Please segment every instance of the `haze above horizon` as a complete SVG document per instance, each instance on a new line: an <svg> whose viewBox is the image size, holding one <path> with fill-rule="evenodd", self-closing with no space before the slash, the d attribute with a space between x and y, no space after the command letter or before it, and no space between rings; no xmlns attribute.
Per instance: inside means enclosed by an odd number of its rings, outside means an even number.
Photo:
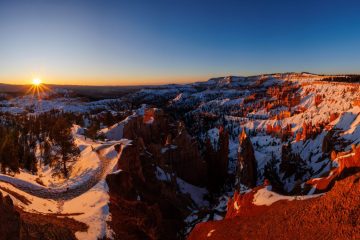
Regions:
<svg viewBox="0 0 360 240"><path fill-rule="evenodd" d="M49 84L98 85L141 85L203 81L213 77L228 75L252 75L276 72L312 72L321 74L360 73L360 49L358 45L360 39L358 10L360 5L357 1L326 1L251 1L184 1L160 0L155 2L135 0L131 1L49 1L42 0L28 1L0 1L0 82L12 84L29 84L35 78L39 77Z"/></svg>

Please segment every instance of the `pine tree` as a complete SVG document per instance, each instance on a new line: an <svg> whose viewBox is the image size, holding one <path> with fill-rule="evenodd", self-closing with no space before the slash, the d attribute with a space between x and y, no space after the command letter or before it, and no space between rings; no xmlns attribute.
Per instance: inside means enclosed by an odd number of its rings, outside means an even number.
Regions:
<svg viewBox="0 0 360 240"><path fill-rule="evenodd" d="M279 171L277 167L279 160L276 159L273 153L270 161L268 161L264 167L264 178L270 181L270 182L274 189L281 192L282 190L283 192L283 184L279 176Z"/></svg>
<svg viewBox="0 0 360 240"><path fill-rule="evenodd" d="M79 157L80 153L80 152L79 148L75 145L73 137L71 133L71 129L68 122L62 117L60 117L56 122L55 126L54 127L56 133L57 131L57 134L55 138L56 143L58 146L58 152L57 150L58 158L58 165L65 177L68 177L69 172L68 165L69 161L74 161Z"/></svg>
<svg viewBox="0 0 360 240"><path fill-rule="evenodd" d="M284 144L282 148L282 153L280 165L280 170L283 174L284 172L283 180L294 175L296 180L300 179L310 170L305 161L301 158L299 154L296 154L292 153L291 141L287 144Z"/></svg>
<svg viewBox="0 0 360 240"><path fill-rule="evenodd" d="M51 149L51 145L49 141L47 140L45 140L43 144L43 154L42 156L44 165L47 165L52 163L53 157L52 159Z"/></svg>

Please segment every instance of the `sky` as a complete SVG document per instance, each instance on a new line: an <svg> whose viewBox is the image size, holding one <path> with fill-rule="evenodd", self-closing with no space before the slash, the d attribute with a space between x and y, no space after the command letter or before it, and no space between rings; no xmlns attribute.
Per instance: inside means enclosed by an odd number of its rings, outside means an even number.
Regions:
<svg viewBox="0 0 360 240"><path fill-rule="evenodd" d="M124 1L96 0L0 0L0 82L18 84L30 83L33 78L41 78L43 82L59 84L103 85L139 85L201 81L214 77L229 75L251 75L278 72L304 71L316 73L360 73L360 1L341 1L305 0L301 1L277 0L250 0L246 1L214 0L199 1L191 0L132 0Z"/></svg>

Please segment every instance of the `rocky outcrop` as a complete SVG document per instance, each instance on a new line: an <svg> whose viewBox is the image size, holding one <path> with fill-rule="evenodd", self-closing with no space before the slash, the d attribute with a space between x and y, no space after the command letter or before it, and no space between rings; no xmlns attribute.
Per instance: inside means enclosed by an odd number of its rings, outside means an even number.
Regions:
<svg viewBox="0 0 360 240"><path fill-rule="evenodd" d="M144 149L139 148L134 145L123 148L123 153L128 155L119 159L119 166L125 168L113 174L107 176L106 180L109 187L110 202L109 207L112 219L109 223L115 234L115 239L176 239L183 226L183 219L188 214L188 206L192 205L187 196L181 195L176 189L178 187L171 182L163 182L157 179L155 174L156 170L154 156ZM131 168L131 161L136 161L140 165L136 168ZM141 175L136 169L141 169Z"/></svg>
<svg viewBox="0 0 360 240"><path fill-rule="evenodd" d="M360 146L353 145L351 152L344 156L338 156L334 151L332 160L337 160L338 167L331 170L328 176L321 178L317 178L308 180L305 184L304 191L305 192L313 188L315 189L314 193L320 193L328 191L333 187L336 181L360 171Z"/></svg>
<svg viewBox="0 0 360 240"><path fill-rule="evenodd" d="M119 171L107 176L106 180L109 187L110 199L109 207L112 218L109 224L115 235L115 239L177 239L184 226L184 219L190 212L190 206L195 206L189 195L182 194L178 187L177 177L196 185L206 184L206 165L200 154L197 141L187 132L183 123L171 121L171 118L158 109L149 109L141 116L130 118L124 128L124 137L133 141L128 145L118 145L116 148L121 154L117 164ZM157 165L171 174L171 180L163 181L157 177Z"/></svg>
<svg viewBox="0 0 360 240"><path fill-rule="evenodd" d="M144 111L144 116L139 115L129 118L124 126L123 133L123 138L131 139L132 140L136 139L141 136L145 144L158 143L165 137L165 133L169 132L168 116L160 109L151 108Z"/></svg>
<svg viewBox="0 0 360 240"><path fill-rule="evenodd" d="M228 168L229 160L228 156L229 152L229 134L223 127L219 127L219 140L215 149L208 138L204 146L206 147L205 158L208 165L208 187L213 191L217 191L225 182L228 176Z"/></svg>
<svg viewBox="0 0 360 240"><path fill-rule="evenodd" d="M75 232L80 231L87 231L87 226L84 224L69 218L65 217L58 218L57 216L49 215L37 214L25 212L14 207L12 199L8 195L4 197L0 191L0 239L13 240L41 239L52 240L69 240L76 239Z"/></svg>
<svg viewBox="0 0 360 240"><path fill-rule="evenodd" d="M120 171L118 172L107 176L106 181L109 187L109 193L110 197L109 208L112 216L112 220L109 223L115 234L116 239L159 239L159 227L161 224L161 212L157 204L151 205L142 201L140 196L136 189L135 185L133 183L134 181L129 173L125 171Z"/></svg>
<svg viewBox="0 0 360 240"><path fill-rule="evenodd" d="M63 240L73 240L77 239L74 232L83 232L88 230L88 226L71 218L66 217L62 216L50 215L37 214L29 213L19 210L22 221L21 235L21 239L26 240L30 239Z"/></svg>
<svg viewBox="0 0 360 240"><path fill-rule="evenodd" d="M2 193L0 191L0 238L5 237L4 239L15 240L20 239L21 222L20 215L15 209L12 201L10 197L8 196L3 197Z"/></svg>
<svg viewBox="0 0 360 240"><path fill-rule="evenodd" d="M141 180L139 181L144 181L144 178L139 153L141 145L141 140L136 140L131 143L132 144L126 145L122 145L120 150L121 154L117 164L118 169L120 169L126 172L134 179Z"/></svg>
<svg viewBox="0 0 360 240"><path fill-rule="evenodd" d="M173 172L179 177L190 183L197 185L204 185L206 182L206 164L201 156L197 141L186 130L183 122L171 122L169 117L162 110L155 108L146 109L143 116L136 116L129 118L124 126L123 137L133 141L133 146L127 146L124 150L121 159L133 159L130 161L119 161L119 168L128 171L132 174L137 174L143 180L138 158L136 160L134 152L144 149L151 153L155 161L160 165L170 165Z"/></svg>
<svg viewBox="0 0 360 240"><path fill-rule="evenodd" d="M242 132L239 136L239 140L238 161L238 176L241 184L243 184L248 187L252 188L252 187L256 186L257 176L257 162L255 158L254 150L250 139L247 135L245 131L245 129L244 128Z"/></svg>
<svg viewBox="0 0 360 240"><path fill-rule="evenodd" d="M285 180L287 178L293 177L297 181L301 180L305 177L306 177L310 170L308 165L306 161L301 158L300 154L296 153L293 153L292 149L291 142L287 142L289 143L282 145L281 156L281 161L279 166L280 168L280 172L284 174L283 175L282 180Z"/></svg>
<svg viewBox="0 0 360 240"><path fill-rule="evenodd" d="M333 150L334 146L334 143L335 141L333 137L334 133L333 131L329 131L325 136L323 140L322 147L323 154L324 153L329 153Z"/></svg>
<svg viewBox="0 0 360 240"><path fill-rule="evenodd" d="M120 170L116 173L112 174L110 174L106 177L106 181L110 190L111 190L112 195L120 196L125 199L128 200L136 200L137 198L136 190L135 190L131 175L129 172Z"/></svg>
<svg viewBox="0 0 360 240"><path fill-rule="evenodd" d="M282 201L276 202L270 206L265 212L257 214L256 217L250 215L225 219L221 221L215 221L198 224L191 233L188 240L217 239L231 239L235 240L240 239L315 239L359 239L360 235L360 218L359 214L360 190L360 173L356 174L336 182L334 188L329 192L323 196L306 200Z"/></svg>
<svg viewBox="0 0 360 240"><path fill-rule="evenodd" d="M185 128L184 128L179 131L177 136L173 140L171 145L168 145L166 152L164 154L167 159L167 163L172 165L173 170L177 173L178 177L179 177L190 183L197 185L204 185L206 181L206 166L200 154L198 144L196 140L189 135Z"/></svg>
<svg viewBox="0 0 360 240"><path fill-rule="evenodd" d="M234 194L233 198L230 198L227 204L227 212L225 218L226 219L228 219L236 217L253 216L257 216L265 212L270 207L264 206L258 206L253 204L254 195L255 195L258 190L264 188L264 186L261 186L254 188L249 192L242 194L241 194L237 191L234 192Z"/></svg>
<svg viewBox="0 0 360 240"><path fill-rule="evenodd" d="M229 156L228 158L229 152L229 133L222 127L220 127L219 132L219 143L218 158L219 158L218 162L219 162L218 166L219 176L222 181L226 180L228 174Z"/></svg>
<svg viewBox="0 0 360 240"><path fill-rule="evenodd" d="M360 145L356 147L355 145L352 145L352 151L353 155L351 157L345 158L340 158L338 159L339 167L338 171L341 173L342 172L346 169L352 169L352 168L356 169L360 169Z"/></svg>

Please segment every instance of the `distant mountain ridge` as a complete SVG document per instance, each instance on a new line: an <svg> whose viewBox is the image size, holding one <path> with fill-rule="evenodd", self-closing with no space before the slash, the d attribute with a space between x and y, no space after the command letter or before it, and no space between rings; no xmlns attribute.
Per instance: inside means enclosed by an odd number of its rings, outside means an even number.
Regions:
<svg viewBox="0 0 360 240"><path fill-rule="evenodd" d="M85 85L72 85L50 84L46 84L47 86L52 87L64 88L77 89L82 89L87 88L91 89L108 88L116 89L125 88L139 89L140 88L147 88L163 86L191 85L193 84L197 85L199 84L203 84L215 82L219 82L223 84L228 83L232 80L234 82L248 80L255 80L261 78L268 78L270 77L283 79L302 78L322 78L334 76L346 76L344 75L327 75L317 74L306 72L297 73L295 72L287 72L283 73L279 73L263 74L247 76L237 76L233 75L218 77L211 78L205 81L201 81L192 83L182 84L170 84L148 85L145 84L143 85L114 86L100 85L99 86ZM0 92L11 91L17 91L22 90L27 88L32 84L16 84L0 83Z"/></svg>

